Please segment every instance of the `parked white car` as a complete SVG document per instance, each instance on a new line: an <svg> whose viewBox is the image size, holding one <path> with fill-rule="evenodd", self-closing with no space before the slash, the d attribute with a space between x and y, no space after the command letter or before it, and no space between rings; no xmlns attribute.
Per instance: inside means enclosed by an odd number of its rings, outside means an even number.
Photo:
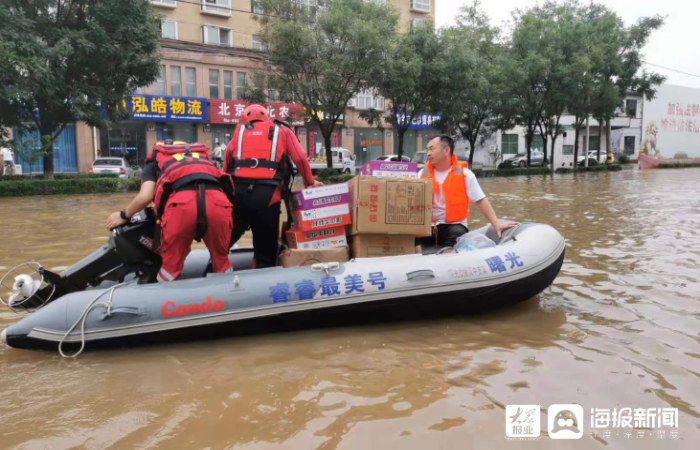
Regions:
<svg viewBox="0 0 700 450"><path fill-rule="evenodd" d="M94 160L90 173L97 174L117 174L123 178L130 178L134 176L133 170L124 158L114 157L101 157Z"/></svg>
<svg viewBox="0 0 700 450"><path fill-rule="evenodd" d="M607 160L607 154L603 151L601 150L600 156L597 160L599 164L605 164ZM597 156L597 150L589 150L588 155L589 159L591 159L596 160ZM584 155L579 155L577 162L580 164L584 164ZM614 161L614 155L613 157L613 163Z"/></svg>

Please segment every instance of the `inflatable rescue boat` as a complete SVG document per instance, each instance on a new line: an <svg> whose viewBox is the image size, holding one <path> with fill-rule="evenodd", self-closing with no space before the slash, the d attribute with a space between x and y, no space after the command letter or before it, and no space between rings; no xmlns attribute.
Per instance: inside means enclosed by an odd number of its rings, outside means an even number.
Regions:
<svg viewBox="0 0 700 450"><path fill-rule="evenodd" d="M499 239L490 226L471 231L489 236L496 246L459 253L449 251L374 258L359 258L344 262L330 262L287 268L251 269L252 249L233 249L229 256L236 271L223 274L210 274L209 256L206 250L194 250L187 258L181 279L166 283L149 283L159 262L155 260L136 269L133 261L144 261L144 254L128 255L136 241L148 248L147 236L125 236L141 229L136 216L134 223L115 231L108 244L58 275L38 266L33 274L15 275L11 299L2 299L15 309L22 307L32 312L1 332L1 340L16 348L58 348L64 355L73 355L83 349L105 345L193 339L222 333L228 335L262 326L265 331L275 328L275 323L312 322L310 326L324 326L330 317L348 317L352 313L359 318L395 317L408 312L420 317L439 312L480 311L523 301L537 295L553 282L563 262L565 245L563 237L552 227L544 224L524 223L506 231Z"/></svg>

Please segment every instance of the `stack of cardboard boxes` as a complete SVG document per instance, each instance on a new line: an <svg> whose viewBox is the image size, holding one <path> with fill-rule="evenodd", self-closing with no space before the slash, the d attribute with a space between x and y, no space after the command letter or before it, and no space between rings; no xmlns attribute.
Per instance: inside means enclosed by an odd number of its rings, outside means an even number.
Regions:
<svg viewBox="0 0 700 450"><path fill-rule="evenodd" d="M349 232L352 236L353 257L368 257L387 256L416 253L415 237L430 235L432 214L432 182L418 178L416 163L402 162L373 161L366 164L361 170L361 174L350 181L352 223Z"/></svg>
<svg viewBox="0 0 700 450"><path fill-rule="evenodd" d="M281 262L284 267L302 265L325 261L347 261L349 257L345 227L351 223L349 206L350 198L348 183L342 183L322 187L305 189L294 193L292 199L292 218L293 226L285 235L288 250L284 251L281 256Z"/></svg>
<svg viewBox="0 0 700 450"><path fill-rule="evenodd" d="M281 256L282 266L287 267L318 262L348 261L348 240L351 244L353 257L374 257L416 253L415 237L430 235L432 214L432 181L418 178L416 163L401 162L373 161L362 167L359 175L345 183L302 190L294 194L292 204L294 226L285 236L289 248Z"/></svg>

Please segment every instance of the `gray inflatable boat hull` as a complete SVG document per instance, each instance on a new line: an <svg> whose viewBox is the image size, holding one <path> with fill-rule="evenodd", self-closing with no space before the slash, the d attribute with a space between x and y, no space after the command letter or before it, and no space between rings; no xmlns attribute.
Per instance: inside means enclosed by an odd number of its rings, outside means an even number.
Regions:
<svg viewBox="0 0 700 450"><path fill-rule="evenodd" d="M421 254L376 258L359 258L343 263L316 264L312 266L244 270L226 274L216 274L164 283L139 285L133 282L113 288L87 290L66 295L27 316L3 331L2 336L8 345L19 348L55 348L62 339L67 343L79 343L84 340L88 349L102 344L145 342L156 336L166 339L206 337L218 332L234 334L265 318L284 317L292 321L333 316L345 317L350 311L375 317L381 310L393 317L409 310L421 317L439 311L477 311L519 302L538 294L553 282L563 262L565 243L563 237L551 226L539 224L524 224L503 234L496 247L461 253ZM205 251L191 253L186 264L188 277L200 273L209 258ZM67 333L88 309L84 322L84 334L79 326ZM473 231L495 238L490 226Z"/></svg>

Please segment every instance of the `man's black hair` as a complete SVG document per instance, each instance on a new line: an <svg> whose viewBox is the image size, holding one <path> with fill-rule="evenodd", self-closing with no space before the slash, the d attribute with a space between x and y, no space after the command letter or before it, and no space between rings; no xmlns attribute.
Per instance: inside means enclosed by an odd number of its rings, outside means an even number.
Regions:
<svg viewBox="0 0 700 450"><path fill-rule="evenodd" d="M440 143L444 146L448 146L450 150L450 154L452 155L454 151L455 143L454 145L454 140L448 135L440 135L439 138Z"/></svg>

